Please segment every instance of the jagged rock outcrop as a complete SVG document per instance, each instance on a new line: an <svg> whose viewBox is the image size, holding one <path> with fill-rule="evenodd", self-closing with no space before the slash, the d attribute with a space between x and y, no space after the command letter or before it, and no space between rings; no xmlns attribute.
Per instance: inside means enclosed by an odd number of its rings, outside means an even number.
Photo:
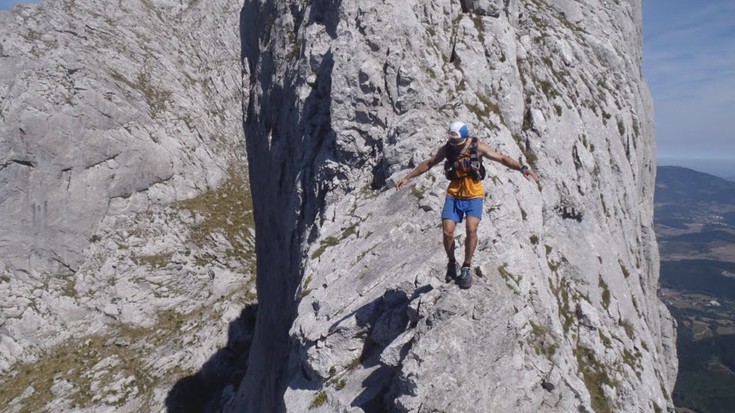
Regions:
<svg viewBox="0 0 735 413"><path fill-rule="evenodd" d="M239 18L242 2L235 0L181 1L155 0L111 2L60 0L0 12L0 288L0 409L5 412L32 411L142 412L218 405L230 382L237 383L244 373L253 317L253 224L250 209L242 124Z"/></svg>
<svg viewBox="0 0 735 413"><path fill-rule="evenodd" d="M379 2L247 0L241 18L245 89L251 92L245 104L245 128L256 225L268 230L257 237L259 311L248 372L226 411L403 412L657 412L673 410L670 395L677 372L673 320L657 297L658 255L652 224L655 153L652 103L641 73L641 1L433 1L391 0ZM396 192L391 184L442 144L448 121L463 119L479 137L502 152L532 164L543 178L538 185L497 164L489 165L488 194L474 266L476 284L467 292L445 282L439 213L446 184L439 167L411 182L411 187Z"/></svg>

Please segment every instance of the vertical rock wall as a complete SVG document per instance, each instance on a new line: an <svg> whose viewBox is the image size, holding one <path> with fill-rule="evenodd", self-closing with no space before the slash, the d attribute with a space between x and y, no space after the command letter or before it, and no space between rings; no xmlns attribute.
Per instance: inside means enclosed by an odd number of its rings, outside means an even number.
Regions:
<svg viewBox="0 0 735 413"><path fill-rule="evenodd" d="M219 146L237 145L240 132L232 126L240 111L223 108L223 102L238 98L240 87L221 62L234 59L238 50L234 28L197 39L201 18L216 20L223 8L237 14L238 3L212 6L213 16L194 16L195 2L144 1L124 7L68 0L35 6L21 6L1 14L4 30L2 45L0 151L3 207L2 255L11 267L33 275L76 271L83 260L83 251L96 226L106 215L157 203L189 198L222 181L228 168L214 153ZM219 143L208 134L223 133ZM209 101L204 96L217 97Z"/></svg>
<svg viewBox="0 0 735 413"><path fill-rule="evenodd" d="M655 156L652 102L641 74L641 5L639 1L393 1L371 2L316 0L311 2L247 0L240 15L244 89L249 90L244 121L258 237L257 241L259 313L248 372L228 411L437 411L476 412L499 411L635 411L658 412L672 409L670 396L676 373L673 320L656 296L659 260L652 225ZM445 125L456 118L469 124L472 132L499 151L534 165L543 179L538 186L499 164L488 165L486 204L473 268L477 282L468 292L443 282L445 262L438 219L446 183L438 167L411 183L411 187L397 192L390 185L443 144ZM458 246L464 245L463 230L458 231Z"/></svg>
<svg viewBox="0 0 735 413"><path fill-rule="evenodd" d="M253 303L254 237L242 130L239 19L241 0L174 1L166 0L115 1L57 0L0 11L0 297L0 410L11 412L115 411L120 413L216 407L230 380L239 380L246 365L238 360L249 346L248 327Z"/></svg>

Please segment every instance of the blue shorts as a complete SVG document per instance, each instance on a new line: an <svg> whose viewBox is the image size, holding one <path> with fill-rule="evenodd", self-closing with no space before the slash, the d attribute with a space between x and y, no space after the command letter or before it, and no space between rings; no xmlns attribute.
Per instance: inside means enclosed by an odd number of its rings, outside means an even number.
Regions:
<svg viewBox="0 0 735 413"><path fill-rule="evenodd" d="M450 196L446 196L444 205L441 216L442 220L447 219L460 223L462 222L464 215L474 217L480 219L482 218L483 198L465 199L457 199Z"/></svg>

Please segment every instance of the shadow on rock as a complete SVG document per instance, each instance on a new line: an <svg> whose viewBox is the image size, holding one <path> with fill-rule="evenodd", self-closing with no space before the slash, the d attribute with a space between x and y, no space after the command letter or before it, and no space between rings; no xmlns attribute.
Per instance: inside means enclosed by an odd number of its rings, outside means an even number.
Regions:
<svg viewBox="0 0 735 413"><path fill-rule="evenodd" d="M166 398L165 403L168 413L220 412L225 402L234 395L247 370L249 353L252 340L258 305L252 304L245 307L238 318L230 323L228 331L228 341L225 347L217 351L202 367L199 371L178 381L169 392Z"/></svg>
<svg viewBox="0 0 735 413"><path fill-rule="evenodd" d="M376 308L372 319L368 323L371 328L365 341L360 361L363 368L373 369L372 373L363 381L363 391L352 401L351 406L360 408L367 413L377 413L390 410L393 397L391 390L395 385L396 376L402 363L413 343L413 335L405 335L415 324L417 320L417 315L413 313L411 303L425 293L432 290L431 286L425 285L411 292L409 287L389 290L376 302Z"/></svg>
<svg viewBox="0 0 735 413"><path fill-rule="evenodd" d="M362 390L350 403L351 407L356 407L367 413L381 413L391 410L395 382L402 363L412 346L416 323L419 318L420 297L433 289L429 284L417 288L411 283L404 283L395 288L387 290L383 295L342 317L333 323L329 329L329 335L356 334L355 323L363 339L363 345L357 366L370 372L362 381ZM303 380L296 380L290 383L291 388L316 391L324 387L324 379L308 368L308 362L300 365ZM338 380L341 375L337 374L332 380ZM345 321L354 318L354 324Z"/></svg>

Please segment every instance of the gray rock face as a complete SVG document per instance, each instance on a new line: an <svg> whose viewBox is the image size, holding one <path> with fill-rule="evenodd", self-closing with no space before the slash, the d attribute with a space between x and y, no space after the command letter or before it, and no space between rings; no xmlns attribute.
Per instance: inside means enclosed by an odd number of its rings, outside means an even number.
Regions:
<svg viewBox="0 0 735 413"><path fill-rule="evenodd" d="M252 282L254 237L243 141L239 19L242 3L237 0L186 1L150 0L115 2L60 0L0 12L0 296L0 411L54 411L127 412L158 411L187 402L217 406L229 382L242 376L250 338L245 327L253 317L242 309L255 298Z"/></svg>
<svg viewBox="0 0 735 413"><path fill-rule="evenodd" d="M500 1L244 1L179 2L146 0L118 3L66 0L0 13L0 295L0 403L6 411L148 411L192 409L208 411L420 412L670 411L676 368L674 321L656 297L658 258L652 227L654 167L653 112L640 69L641 33L640 2ZM444 282L445 261L438 222L446 183L438 167L396 192L393 183L442 144L447 123L455 118L468 122L474 134L502 152L532 164L543 177L539 186L498 164L490 164L480 242L473 265L475 284L468 292ZM243 117L255 220L261 231L255 240L243 169ZM250 278L253 242L258 260L258 317L255 323Z"/></svg>
<svg viewBox="0 0 735 413"><path fill-rule="evenodd" d="M218 143L237 142L238 107L225 107L239 96L239 85L222 61L237 61L238 45L233 25L206 39L198 38L200 26L215 23L197 21L207 14L192 3L183 7L177 2L143 2L129 5L95 4L63 0L38 7L21 7L1 14L4 30L0 77L1 96L0 153L3 226L0 237L0 254L15 268L33 275L77 270L83 259L83 250L103 216L131 207L138 209L145 203L162 203L189 198L217 184L225 177L228 164L212 153ZM236 15L237 2L227 5L217 4L210 10ZM136 19L144 19L155 33L147 28ZM132 196L145 193L154 187L152 196ZM214 101L205 100L210 96L220 97ZM228 132L225 138L213 135Z"/></svg>
<svg viewBox="0 0 735 413"><path fill-rule="evenodd" d="M673 319L657 297L658 257L652 223L655 152L651 100L641 73L641 2L460 1L304 2L246 0L241 20L245 89L251 90L244 119L256 224L269 230L257 238L259 315L246 376L226 411L403 412L608 412L660 412L674 409L670 397L677 371ZM469 124L473 133L503 153L532 164L543 178L538 186L499 164L490 164L480 241L473 264L477 282L468 292L444 282L445 260L438 217L447 183L439 166L396 192L393 183L443 144L446 124L456 118ZM457 246L464 245L464 231L458 230Z"/></svg>

